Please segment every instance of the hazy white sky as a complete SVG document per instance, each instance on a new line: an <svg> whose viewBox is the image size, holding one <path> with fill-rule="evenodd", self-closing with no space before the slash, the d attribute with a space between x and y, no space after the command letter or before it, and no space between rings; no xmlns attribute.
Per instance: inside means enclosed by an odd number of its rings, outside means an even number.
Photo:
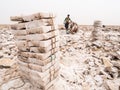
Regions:
<svg viewBox="0 0 120 90"><path fill-rule="evenodd" d="M39 12L51 12L57 15L57 19L58 23L63 23L63 21L67 14L70 14L71 19L76 22L80 24L93 24L93 21L96 20L100 20L104 23L102 24L115 24L120 25L120 0L0 0L0 22L1 24L10 23L10 16L13 16L18 15L16 16L22 15L26 15L33 14Z"/></svg>

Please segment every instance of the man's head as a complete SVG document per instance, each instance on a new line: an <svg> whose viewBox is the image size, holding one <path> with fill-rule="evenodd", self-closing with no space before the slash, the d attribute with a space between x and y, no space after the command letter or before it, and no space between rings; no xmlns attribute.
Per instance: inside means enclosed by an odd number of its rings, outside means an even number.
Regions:
<svg viewBox="0 0 120 90"><path fill-rule="evenodd" d="M68 14L67 16L69 17L71 15Z"/></svg>

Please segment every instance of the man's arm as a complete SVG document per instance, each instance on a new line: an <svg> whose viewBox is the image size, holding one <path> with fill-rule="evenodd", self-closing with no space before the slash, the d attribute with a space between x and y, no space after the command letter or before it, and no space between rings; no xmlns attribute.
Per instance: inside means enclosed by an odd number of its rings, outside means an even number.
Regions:
<svg viewBox="0 0 120 90"><path fill-rule="evenodd" d="M66 17L64 20L64 25L66 22Z"/></svg>

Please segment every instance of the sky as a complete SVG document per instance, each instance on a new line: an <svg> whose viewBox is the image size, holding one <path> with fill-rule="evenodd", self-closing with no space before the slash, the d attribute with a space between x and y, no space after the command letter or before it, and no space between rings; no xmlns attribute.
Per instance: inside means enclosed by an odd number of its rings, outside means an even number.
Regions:
<svg viewBox="0 0 120 90"><path fill-rule="evenodd" d="M28 15L40 12L51 13L55 14L56 16L56 20L58 23L59 24L63 24L64 18L68 15L66 14L70 14L70 16L71 20L79 24L88 24L92 25L95 20L101 20L104 25L108 25L106 24L113 25L120 25L120 0L0 0L0 24L6 24L13 23L10 20L10 16L15 16Z"/></svg>

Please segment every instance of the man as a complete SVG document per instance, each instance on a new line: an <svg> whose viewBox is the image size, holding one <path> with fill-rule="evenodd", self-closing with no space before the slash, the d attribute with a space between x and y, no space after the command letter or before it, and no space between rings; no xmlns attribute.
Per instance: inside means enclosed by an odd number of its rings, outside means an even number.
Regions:
<svg viewBox="0 0 120 90"><path fill-rule="evenodd" d="M66 34L69 34L69 30L68 29L70 21L71 23L70 15L68 14L64 21L64 23L66 30Z"/></svg>

